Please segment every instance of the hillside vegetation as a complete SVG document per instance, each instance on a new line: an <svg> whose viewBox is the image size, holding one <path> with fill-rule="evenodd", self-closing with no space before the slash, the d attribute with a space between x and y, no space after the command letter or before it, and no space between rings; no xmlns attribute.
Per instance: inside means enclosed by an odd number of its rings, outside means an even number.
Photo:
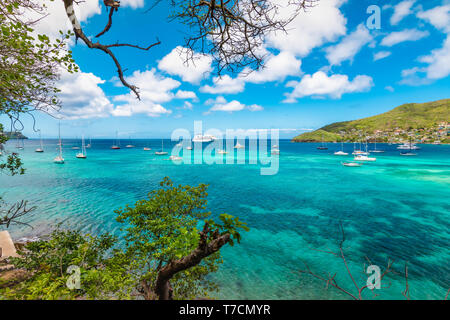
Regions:
<svg viewBox="0 0 450 320"><path fill-rule="evenodd" d="M296 142L304 142L321 141L323 135L324 141L338 141L344 138L347 140L352 134L356 136L373 134L377 131L387 133L401 130L406 131L426 131L433 130L439 126L443 122L450 123L450 99L446 99L432 102L417 104L416 103L406 104L385 113L378 115L358 120L339 122L328 125L313 132L309 132L298 136L292 140Z"/></svg>

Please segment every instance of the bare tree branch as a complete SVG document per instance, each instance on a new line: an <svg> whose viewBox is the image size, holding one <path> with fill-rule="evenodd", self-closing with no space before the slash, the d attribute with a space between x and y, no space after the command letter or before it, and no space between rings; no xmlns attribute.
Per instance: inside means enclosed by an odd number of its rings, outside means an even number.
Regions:
<svg viewBox="0 0 450 320"><path fill-rule="evenodd" d="M22 222L18 220L20 218L28 214L36 209L36 207L27 208L28 201L23 200L11 206L8 210L0 210L0 226L4 225L7 229L12 224L23 225L28 226L32 228L28 223Z"/></svg>
<svg viewBox="0 0 450 320"><path fill-rule="evenodd" d="M137 87L127 82L124 76L124 72L121 65L116 57L110 48L115 47L122 47L124 46L131 47L143 50L148 50L153 47L160 44L160 40L146 47L141 47L136 45L126 44L120 44L104 45L99 42L93 43L84 33L80 25L73 9L73 4L77 2L74 0L63 0L64 2L65 10L68 17L71 22L76 39L80 38L89 48L93 49L97 49L102 51L110 56L117 68L118 77L124 86L129 88L136 96L140 101L139 91ZM112 10L117 11L120 6L119 1L105 0L104 2L106 6L111 6L110 19L112 19ZM112 27L107 25L113 20L107 22L108 23L104 30L97 36L99 36L105 33Z"/></svg>

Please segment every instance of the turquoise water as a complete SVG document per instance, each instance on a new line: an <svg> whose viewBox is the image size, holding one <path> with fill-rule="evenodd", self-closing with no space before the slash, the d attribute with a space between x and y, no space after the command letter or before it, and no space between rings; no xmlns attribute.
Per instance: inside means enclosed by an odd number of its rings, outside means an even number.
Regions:
<svg viewBox="0 0 450 320"><path fill-rule="evenodd" d="M216 214L225 212L238 216L250 226L251 231L245 234L241 245L223 249L224 263L214 277L221 289L216 297L230 299L345 299L344 295L333 289L326 290L323 282L297 272L306 263L316 272L337 274L338 283L351 290L352 283L339 259L316 250L335 250L340 235L337 223L342 220L346 233L346 252L352 272L359 284L363 285L368 277L362 272L367 264L366 256L383 270L389 257L395 260L394 269L403 272L404 261L408 261L411 298L420 299L443 299L450 285L450 146L436 146L422 145L418 157L401 157L395 146L381 145L377 147L389 150L384 154L376 154L377 162L354 168L343 167L340 163L344 158L332 155L341 145L329 144L330 150L316 151L317 144L296 144L280 140L279 172L275 176L260 176L260 165L177 165L153 154L160 146L160 140L133 141L137 148L132 149L110 150L111 140L94 140L86 160L77 160L71 146L79 142L64 140L66 164L62 165L53 164L52 160L56 154L56 141L45 141L45 154L34 153L39 141L25 141L25 150L21 151L28 174L18 177L0 176L0 194L9 202L25 198L39 209L27 220L33 224L34 229L15 227L10 230L15 238L46 233L57 222L98 233L108 231L120 235L113 210L145 197L148 192L158 187L158 182L167 175L178 184L209 184L209 207ZM384 288L376 292L382 299L403 299L404 279L401 275L391 275L382 284ZM166 140L164 144L168 152L175 143ZM344 149L351 152L354 145L347 144ZM144 146L153 147L151 152L142 151ZM8 147L14 151L14 142L10 142Z"/></svg>

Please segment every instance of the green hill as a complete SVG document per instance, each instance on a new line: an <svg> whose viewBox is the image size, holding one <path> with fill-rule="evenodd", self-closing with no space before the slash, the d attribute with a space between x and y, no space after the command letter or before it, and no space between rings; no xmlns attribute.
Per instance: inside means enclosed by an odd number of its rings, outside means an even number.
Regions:
<svg viewBox="0 0 450 320"><path fill-rule="evenodd" d="M438 135L443 133L441 123L450 123L450 99L446 99L427 103L417 104L405 104L385 113L378 115L358 120L339 122L328 125L313 132L309 132L298 136L293 139L294 142L306 142L321 141L323 135L324 141L357 140L362 135L369 136L377 131L377 136L385 137L387 140L396 136L400 136L415 133L423 138L427 137L431 139ZM443 139L447 139L446 135Z"/></svg>
<svg viewBox="0 0 450 320"><path fill-rule="evenodd" d="M1 134L6 136L10 139L27 139L29 138L25 136L20 132L2 132L4 133L0 133Z"/></svg>

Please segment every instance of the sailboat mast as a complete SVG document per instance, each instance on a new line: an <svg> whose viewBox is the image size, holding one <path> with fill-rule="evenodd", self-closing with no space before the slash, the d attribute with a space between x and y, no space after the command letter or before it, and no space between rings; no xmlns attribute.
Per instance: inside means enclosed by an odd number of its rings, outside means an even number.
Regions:
<svg viewBox="0 0 450 320"><path fill-rule="evenodd" d="M59 122L59 127L58 131L59 135L59 154L61 158L62 156L62 148L61 135L60 128L61 126Z"/></svg>
<svg viewBox="0 0 450 320"><path fill-rule="evenodd" d="M86 150L84 136L83 134L82 139L82 154L85 155L86 155Z"/></svg>
<svg viewBox="0 0 450 320"><path fill-rule="evenodd" d="M41 149L43 149L43 143L41 134L41 130L39 130L40 145Z"/></svg>

